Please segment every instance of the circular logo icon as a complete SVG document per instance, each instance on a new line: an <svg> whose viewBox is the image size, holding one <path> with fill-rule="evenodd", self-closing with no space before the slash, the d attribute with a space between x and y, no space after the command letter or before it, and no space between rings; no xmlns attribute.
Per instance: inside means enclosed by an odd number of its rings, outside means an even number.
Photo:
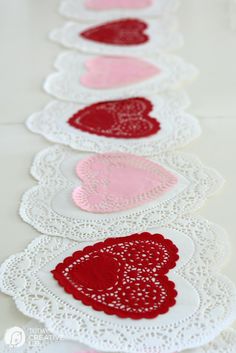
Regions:
<svg viewBox="0 0 236 353"><path fill-rule="evenodd" d="M4 337L5 344L11 347L17 348L23 346L25 342L25 333L23 329L19 327L13 327L11 328L6 330Z"/></svg>

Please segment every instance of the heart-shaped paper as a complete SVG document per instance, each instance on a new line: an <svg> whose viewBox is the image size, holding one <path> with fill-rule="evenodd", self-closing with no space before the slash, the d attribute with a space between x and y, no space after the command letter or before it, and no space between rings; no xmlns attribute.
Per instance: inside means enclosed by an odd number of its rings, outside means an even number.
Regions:
<svg viewBox="0 0 236 353"><path fill-rule="evenodd" d="M149 79L156 75L160 73L160 69L152 64L148 62L138 58L126 57L121 57L99 56L100 57L95 57L86 61L85 66L87 70L86 74L81 75L80 82L85 86L91 88L101 89L114 88L123 86L135 83Z"/></svg>
<svg viewBox="0 0 236 353"><path fill-rule="evenodd" d="M120 138L137 138L146 137L157 133L160 129L160 123L155 119L150 117L149 114L153 108L151 102L145 98L131 98L119 100L101 102L99 103L93 104L75 113L68 121L69 124L74 127L83 131L102 136Z"/></svg>
<svg viewBox="0 0 236 353"><path fill-rule="evenodd" d="M151 201L159 197L171 189L177 182L177 177L160 165L142 157L126 153L104 153L91 156L79 162L76 169L78 177L83 181L83 185L74 189L72 195L73 200L77 206L89 212L102 213L116 212L135 207Z"/></svg>
<svg viewBox="0 0 236 353"><path fill-rule="evenodd" d="M110 315L116 315L122 318L142 319L143 318L153 318L165 313L176 303L175 298L177 294L174 283L169 280L166 275L170 269L174 268L179 257L177 247L169 240L160 235L147 233L135 234L120 238L110 238L102 242L86 247L82 250L75 252L72 256L67 258L52 271L54 277L65 290L68 293L72 294L75 299L80 300L86 305L93 307L95 310L102 311Z"/></svg>
<svg viewBox="0 0 236 353"><path fill-rule="evenodd" d="M86 0L85 5L87 8L95 10L100 10L119 9L138 9L147 7L151 5L152 4L152 0Z"/></svg>
<svg viewBox="0 0 236 353"><path fill-rule="evenodd" d="M89 29L82 32L79 34L84 38L94 41L108 44L117 45L135 45L142 44L148 41L149 39L148 35L144 33L148 26L145 22L138 19L124 19L120 20L105 23L105 24L89 28Z"/></svg>

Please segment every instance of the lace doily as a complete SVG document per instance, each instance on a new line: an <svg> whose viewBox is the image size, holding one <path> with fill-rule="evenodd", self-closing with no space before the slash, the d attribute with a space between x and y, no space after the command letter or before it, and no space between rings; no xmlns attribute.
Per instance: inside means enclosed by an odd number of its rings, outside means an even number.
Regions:
<svg viewBox="0 0 236 353"><path fill-rule="evenodd" d="M56 353L60 352L67 353L98 353L90 348L78 342L74 341L64 340L57 337L47 330L44 325L39 322L35 320L30 320L27 324L20 328L23 332L23 341L18 339L16 341L14 346L8 342L5 338L0 342L0 352L3 353ZM17 333L17 329L13 331Z"/></svg>
<svg viewBox="0 0 236 353"><path fill-rule="evenodd" d="M129 114L124 116L121 111L119 116L117 111L114 112L116 121L113 114L109 121L108 112L102 112L101 120L105 113L106 121L105 125L97 119L97 114L95 114L96 126L91 117L89 122L87 112L90 112L91 106L86 106L58 101L54 101L47 105L44 110L38 113L34 113L27 121L27 127L32 131L41 134L50 141L67 145L75 149L82 151L100 152L115 151L135 153L141 155L151 155L183 146L199 136L201 131L198 121L192 116L183 112L183 110L188 104L188 99L182 91L177 91L166 96L159 96L144 98L151 102L153 108L149 114L151 118L157 119L160 128L158 132L149 136L143 137L139 136L149 131L143 129L143 124L132 124L138 120L137 108L134 120L129 107ZM80 113L88 119L83 121L77 119ZM126 138L111 137L114 136L126 136ZM69 124L70 119L73 119L73 123ZM150 127L149 133L154 128ZM135 135L140 137L130 138ZM122 130L125 125L125 132ZM110 126L106 125L110 121ZM130 130L128 127L130 123Z"/></svg>
<svg viewBox="0 0 236 353"><path fill-rule="evenodd" d="M161 129L160 122L156 119L151 117L150 114L153 109L151 101L143 97L135 97L126 99L111 101L105 101L93 104L75 113L71 118L67 120L67 123L77 129L101 136L120 138L138 138L147 137L158 133Z"/></svg>
<svg viewBox="0 0 236 353"><path fill-rule="evenodd" d="M79 161L76 167L76 173L82 184L73 189L72 196L74 203L83 210L95 213L112 213L134 208L152 201L169 192L178 182L178 177L166 169L164 167L145 158L131 154L114 152L112 153L96 154Z"/></svg>
<svg viewBox="0 0 236 353"><path fill-rule="evenodd" d="M131 55L137 55L146 57L148 55L156 55L163 51L167 51L177 49L183 45L183 40L182 35L175 30L176 26L173 19L169 19L142 20L133 18L131 19L125 19L101 23L96 22L92 24L81 24L70 22L66 23L63 27L51 31L50 38L54 41L58 42L66 47L74 49L78 49L84 52L105 55Z"/></svg>
<svg viewBox="0 0 236 353"><path fill-rule="evenodd" d="M66 52L58 56L54 67L59 71L48 76L44 86L47 92L60 99L84 103L92 103L104 100L110 100L124 98L145 96L178 87L185 81L192 79L196 76L197 72L194 66L186 63L180 58L170 55L163 55L154 59L148 58L143 60L133 57L95 57L74 52ZM120 71L123 67L124 72Z"/></svg>
<svg viewBox="0 0 236 353"><path fill-rule="evenodd" d="M7 345L4 341L0 341L0 349L2 353L54 353L60 351L66 353L98 353L98 351L93 350L84 345L79 343L75 341L64 340L57 337L51 334L42 324L35 320L30 320L28 324L23 327L26 337L25 343L22 347L18 348L14 348ZM178 353L235 353L236 349L236 333L234 329L230 328L224 331L211 342L201 347L183 351Z"/></svg>
<svg viewBox="0 0 236 353"><path fill-rule="evenodd" d="M20 214L25 221L40 231L46 234L69 237L76 240L101 239L105 237L117 236L142 231L158 223L162 225L173 220L179 215L200 208L207 198L219 189L222 184L223 180L215 170L206 167L194 156L177 152L162 154L152 158L150 160L159 164L176 176L178 180L176 185L162 196L149 203L129 210L112 213L100 214L84 211L73 204L71 195L74 188L79 186L80 182L75 172L77 163L89 155L76 152L61 146L54 146L40 152L35 159L31 170L32 174L38 181L38 185L27 191L23 196L20 209Z"/></svg>
<svg viewBox="0 0 236 353"><path fill-rule="evenodd" d="M61 0L61 4L59 10L62 15L79 20L79 21L84 22L104 21L109 20L136 16L134 17L154 18L167 15L172 14L177 10L179 4L179 0L155 0L151 2L150 6L143 6L140 8L131 8L112 8L104 10L92 9L86 6L85 0L77 1L79 0ZM140 0L135 2L140 4ZM127 1L124 2L127 4ZM108 2L111 3L111 1Z"/></svg>
<svg viewBox="0 0 236 353"><path fill-rule="evenodd" d="M19 310L26 315L45 323L46 327L55 335L66 339L77 340L94 348L106 351L141 352L155 353L157 346L160 353L169 353L199 346L207 343L213 339L236 318L236 290L234 285L224 276L218 273L227 253L225 234L219 227L202 219L185 217L180 218L173 224L162 227L154 227L148 231L159 234L163 234L175 244L179 250L179 259L174 268L169 271L168 276L175 284L178 294L175 306L165 314L153 319L145 319L139 320L123 319L97 311L75 299L58 285L50 271L65 258L93 243L80 243L67 239L42 235L34 240L24 252L10 257L1 267L0 274L0 287L3 292L13 297Z"/></svg>
<svg viewBox="0 0 236 353"><path fill-rule="evenodd" d="M236 332L235 330L230 328L224 331L214 340L208 344L195 350L191 350L184 352L187 353L234 353L236 350Z"/></svg>
<svg viewBox="0 0 236 353"><path fill-rule="evenodd" d="M73 294L74 299L79 300L85 305L91 306L94 310L101 311L109 315L116 315L121 318L129 318L138 320L143 318L150 319L167 313L176 303L176 299L177 293L175 289L175 283L168 279L167 273L176 266L176 261L179 259L177 247L171 241L160 234L145 233L135 234L120 238L109 238L102 242L96 243L92 246L85 247L82 251L77 251L71 256L64 259L62 263L58 264L52 272L54 277L67 293Z"/></svg>

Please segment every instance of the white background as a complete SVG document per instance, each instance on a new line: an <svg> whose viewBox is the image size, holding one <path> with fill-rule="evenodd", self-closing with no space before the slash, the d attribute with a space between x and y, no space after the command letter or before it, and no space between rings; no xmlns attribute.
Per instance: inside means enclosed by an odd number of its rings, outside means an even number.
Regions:
<svg viewBox="0 0 236 353"><path fill-rule="evenodd" d="M54 61L61 48L47 40L48 31L64 23L62 18L57 14L58 0L0 0L0 41L1 45L0 66L0 137L1 145L0 154L1 172L0 195L1 217L0 263L13 253L21 251L38 233L18 217L18 209L20 198L23 192L35 183L28 173L33 158L36 153L49 145L42 137L30 133L24 126L24 121L32 112L41 110L51 98L42 91L42 82L52 70ZM236 32L230 24L230 0L180 0L182 5L178 13L181 30L185 37L185 46L177 53L200 68L200 77L187 88L193 104L188 111L198 116L203 130L203 135L183 150L199 155L204 163L216 168L226 179L225 187L219 194L210 199L198 213L226 228L229 234L232 247L232 256L223 271L236 282L235 260L236 242L236 209L235 204L236 190ZM11 298L0 294L0 336L9 327L24 324L28 319L17 311Z"/></svg>

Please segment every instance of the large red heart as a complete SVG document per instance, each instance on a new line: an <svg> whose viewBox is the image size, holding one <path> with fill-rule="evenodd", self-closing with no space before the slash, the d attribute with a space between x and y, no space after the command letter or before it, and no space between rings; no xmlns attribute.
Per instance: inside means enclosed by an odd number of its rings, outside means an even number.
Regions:
<svg viewBox="0 0 236 353"><path fill-rule="evenodd" d="M74 298L83 302L83 304L90 306L95 310L102 311L110 315L116 315L122 318L142 319L143 318L154 318L161 314L168 312L169 308L175 305L177 293L175 289L175 285L166 275L169 270L175 267L178 259L178 248L169 240L160 235L147 233L135 234L129 236L118 238L110 238L76 252L70 257L68 257L52 271L54 277L67 293L72 294Z"/></svg>
<svg viewBox="0 0 236 353"><path fill-rule="evenodd" d="M160 129L160 123L155 119L150 117L149 114L152 110L153 107L151 102L145 98L131 98L112 101L107 101L93 104L75 113L68 121L69 124L74 127L83 131L98 135L109 137L122 138L130 139L131 138L140 138L149 136L157 133Z"/></svg>
<svg viewBox="0 0 236 353"><path fill-rule="evenodd" d="M121 45L135 45L142 44L148 41L149 39L148 35L144 33L148 26L145 22L138 19L121 19L123 20L111 21L99 26L89 28L89 29L84 31L80 33L80 36L93 41L100 42L108 44Z"/></svg>

